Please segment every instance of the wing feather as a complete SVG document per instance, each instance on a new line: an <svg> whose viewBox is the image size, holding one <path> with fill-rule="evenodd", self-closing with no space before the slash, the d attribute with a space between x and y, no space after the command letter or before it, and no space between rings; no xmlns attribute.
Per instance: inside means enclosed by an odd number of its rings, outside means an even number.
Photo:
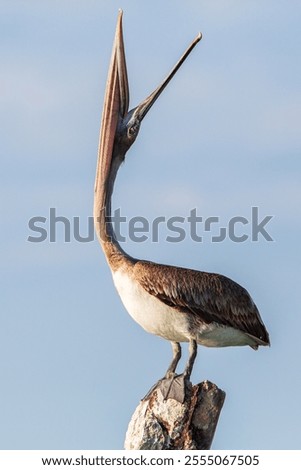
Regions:
<svg viewBox="0 0 301 470"><path fill-rule="evenodd" d="M135 264L134 271L135 278L146 291L170 306L182 311L189 312L208 324L213 322L238 329L258 339L261 344L269 344L269 335L262 321L258 310L248 292L241 286L225 276L172 266L158 264L146 261L139 261Z"/></svg>

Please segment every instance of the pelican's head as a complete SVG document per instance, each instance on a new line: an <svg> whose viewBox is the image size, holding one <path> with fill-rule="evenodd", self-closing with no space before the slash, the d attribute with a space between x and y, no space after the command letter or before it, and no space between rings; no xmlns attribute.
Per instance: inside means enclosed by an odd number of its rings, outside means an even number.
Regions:
<svg viewBox="0 0 301 470"><path fill-rule="evenodd" d="M194 40L167 77L149 96L136 107L129 111L129 90L124 46L122 26L122 11L119 12L110 66L108 76L102 120L102 127L100 139L100 158L106 152L106 157L116 158L123 160L126 153L137 137L140 127L142 121L154 103L186 58L202 36L200 32Z"/></svg>

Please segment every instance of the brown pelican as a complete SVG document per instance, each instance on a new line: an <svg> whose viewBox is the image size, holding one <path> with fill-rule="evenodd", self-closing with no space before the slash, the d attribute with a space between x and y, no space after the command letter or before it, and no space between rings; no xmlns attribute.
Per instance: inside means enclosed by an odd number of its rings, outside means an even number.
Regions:
<svg viewBox="0 0 301 470"><path fill-rule="evenodd" d="M179 392L189 380L197 352L197 344L212 347L239 346L247 345L256 350L260 346L269 345L269 336L253 300L245 289L230 279L220 274L210 273L136 259L127 254L120 246L116 238L110 218L111 214L111 200L114 183L119 167L124 160L127 152L137 137L141 122L151 107L194 47L201 38L201 33L196 37L167 77L158 88L136 107L129 111L129 93L122 27L122 11L120 11L118 19L106 89L101 127L95 188L94 217L96 233L112 272L114 283L125 307L134 320L148 332L163 337L171 342L173 351L173 359L160 383L166 397L173 397L183 402L183 392ZM189 342L189 358L183 374L176 376L175 371L181 356L181 342Z"/></svg>

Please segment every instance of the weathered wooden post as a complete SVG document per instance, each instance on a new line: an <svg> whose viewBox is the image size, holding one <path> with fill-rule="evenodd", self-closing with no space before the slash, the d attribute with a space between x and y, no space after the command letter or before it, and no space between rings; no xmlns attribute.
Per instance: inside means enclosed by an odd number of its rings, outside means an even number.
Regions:
<svg viewBox="0 0 301 470"><path fill-rule="evenodd" d="M210 449L220 414L225 398L225 392L209 381L205 381L197 385L186 385L184 402L182 403L170 398L165 401L159 388L155 388L149 396L138 405L130 421L126 435L125 444L125 449L130 450L173 450L196 449L202 450Z"/></svg>

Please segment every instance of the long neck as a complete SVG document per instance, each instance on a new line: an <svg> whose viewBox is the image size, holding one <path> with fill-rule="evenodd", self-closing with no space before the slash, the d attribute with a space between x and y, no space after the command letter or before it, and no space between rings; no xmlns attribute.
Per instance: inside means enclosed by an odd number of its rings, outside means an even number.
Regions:
<svg viewBox="0 0 301 470"><path fill-rule="evenodd" d="M120 264L125 262L126 260L131 262L134 261L120 246L116 237L112 223L111 216L111 203L115 180L121 161L120 156L113 156L109 164L109 165L100 160L99 161L96 175L94 205L94 224L96 233L111 269L115 270Z"/></svg>

